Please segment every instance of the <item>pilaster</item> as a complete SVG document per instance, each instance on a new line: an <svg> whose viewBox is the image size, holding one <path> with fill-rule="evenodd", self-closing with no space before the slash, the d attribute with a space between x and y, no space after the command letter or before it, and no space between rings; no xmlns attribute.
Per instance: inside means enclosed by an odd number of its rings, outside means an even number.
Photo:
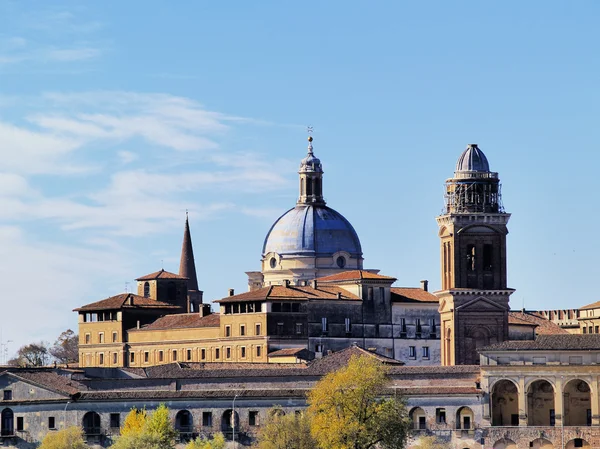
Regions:
<svg viewBox="0 0 600 449"><path fill-rule="evenodd" d="M521 376L518 383L518 399L519 421L519 426L525 427L528 425L527 408L527 398L525 390L525 379Z"/></svg>
<svg viewBox="0 0 600 449"><path fill-rule="evenodd" d="M555 412L555 426L562 426L563 423L564 405L563 381L561 377L557 377L555 384L555 402L554 406Z"/></svg>

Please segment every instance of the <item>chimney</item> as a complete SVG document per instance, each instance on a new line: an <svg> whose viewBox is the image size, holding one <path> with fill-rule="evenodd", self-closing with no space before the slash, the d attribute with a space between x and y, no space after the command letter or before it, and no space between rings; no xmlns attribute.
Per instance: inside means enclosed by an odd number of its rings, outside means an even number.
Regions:
<svg viewBox="0 0 600 449"><path fill-rule="evenodd" d="M198 312L201 317L204 317L211 314L212 313L210 304L199 304L198 307L199 308Z"/></svg>
<svg viewBox="0 0 600 449"><path fill-rule="evenodd" d="M290 280L286 279L285 278L284 283L285 288L289 288L290 284Z"/></svg>
<svg viewBox="0 0 600 449"><path fill-rule="evenodd" d="M342 299L342 294L341 292L337 292L337 299Z"/></svg>
<svg viewBox="0 0 600 449"><path fill-rule="evenodd" d="M311 287L315 289L319 288L318 287L318 284L316 279L315 279L311 281Z"/></svg>
<svg viewBox="0 0 600 449"><path fill-rule="evenodd" d="M422 290L426 292L428 291L428 280L422 280L420 281Z"/></svg>
<svg viewBox="0 0 600 449"><path fill-rule="evenodd" d="M232 288L231 288L227 291L229 292L229 296L234 296L235 292L236 291Z"/></svg>
<svg viewBox="0 0 600 449"><path fill-rule="evenodd" d="M140 329L140 320L137 320L137 329Z"/></svg>

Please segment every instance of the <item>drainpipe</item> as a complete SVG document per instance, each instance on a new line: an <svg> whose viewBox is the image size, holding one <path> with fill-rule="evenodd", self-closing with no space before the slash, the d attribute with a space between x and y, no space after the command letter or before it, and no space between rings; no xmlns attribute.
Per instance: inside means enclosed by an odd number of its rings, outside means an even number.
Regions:
<svg viewBox="0 0 600 449"><path fill-rule="evenodd" d="M67 408L70 403L70 401L67 401L67 402L64 409L63 418L64 418L63 423L64 428L66 429L67 425L66 420L66 416Z"/></svg>

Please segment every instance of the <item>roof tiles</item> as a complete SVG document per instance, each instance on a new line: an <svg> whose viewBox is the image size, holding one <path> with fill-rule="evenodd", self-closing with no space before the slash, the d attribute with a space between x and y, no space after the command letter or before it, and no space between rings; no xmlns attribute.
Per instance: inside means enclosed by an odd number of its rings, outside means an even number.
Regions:
<svg viewBox="0 0 600 449"><path fill-rule="evenodd" d="M97 310L126 309L124 308L150 308L173 309L179 309L179 307L174 305L162 302L149 298L130 293L124 293L99 301L85 305L79 308L74 309L74 311Z"/></svg>

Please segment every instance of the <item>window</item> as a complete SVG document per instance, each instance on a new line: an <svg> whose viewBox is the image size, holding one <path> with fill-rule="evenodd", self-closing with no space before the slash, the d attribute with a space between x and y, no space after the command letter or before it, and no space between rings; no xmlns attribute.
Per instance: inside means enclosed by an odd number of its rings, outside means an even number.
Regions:
<svg viewBox="0 0 600 449"><path fill-rule="evenodd" d="M303 331L303 327L302 323L296 323L295 327L296 329L296 334L301 335Z"/></svg>
<svg viewBox="0 0 600 449"><path fill-rule="evenodd" d="M424 346L423 348L422 346L422 358L425 359L429 359L430 355L429 347L428 346Z"/></svg>
<svg viewBox="0 0 600 449"><path fill-rule="evenodd" d="M149 282L145 282L144 285L144 297L148 298L149 296L150 298L150 286Z"/></svg>
<svg viewBox="0 0 600 449"><path fill-rule="evenodd" d="M273 303L272 306L272 312L281 312L281 303Z"/></svg>
<svg viewBox="0 0 600 449"><path fill-rule="evenodd" d="M212 425L212 412L203 412L202 415L202 425L206 427L211 427Z"/></svg>
<svg viewBox="0 0 600 449"><path fill-rule="evenodd" d="M435 318L430 318L429 320L429 324L430 330L429 328L430 336L431 337L435 338L436 334L436 327Z"/></svg>
<svg viewBox="0 0 600 449"><path fill-rule="evenodd" d="M475 271L476 269L476 256L475 245L468 245L467 250L467 266L469 271Z"/></svg>
<svg viewBox="0 0 600 449"><path fill-rule="evenodd" d="M252 426L259 426L259 412L257 411L249 411L249 425Z"/></svg>
<svg viewBox="0 0 600 449"><path fill-rule="evenodd" d="M215 359L219 359L220 357L220 348L216 348L215 351Z"/></svg>
<svg viewBox="0 0 600 449"><path fill-rule="evenodd" d="M24 417L17 417L17 426L16 430L21 432L24 431Z"/></svg>
<svg viewBox="0 0 600 449"><path fill-rule="evenodd" d="M261 357L262 348L261 346L257 346L256 349L256 355L257 357Z"/></svg>
<svg viewBox="0 0 600 449"><path fill-rule="evenodd" d="M225 325L225 335L226 337L230 337L231 335L231 326L227 325L226 327Z"/></svg>
<svg viewBox="0 0 600 449"><path fill-rule="evenodd" d="M322 332L325 333L326 333L328 329L327 328L327 319L328 318L324 317L322 319Z"/></svg>
<svg viewBox="0 0 600 449"><path fill-rule="evenodd" d="M164 360L164 353L161 349L158 354L159 362L163 362Z"/></svg>
<svg viewBox="0 0 600 449"><path fill-rule="evenodd" d="M178 357L177 350L173 350L172 353L172 361L177 361Z"/></svg>
<svg viewBox="0 0 600 449"><path fill-rule="evenodd" d="M261 325L259 324L255 324L255 335L261 335Z"/></svg>
<svg viewBox="0 0 600 449"><path fill-rule="evenodd" d="M587 328L585 327L582 328L583 334L586 334L587 332Z"/></svg>
<svg viewBox="0 0 600 449"><path fill-rule="evenodd" d="M315 352L320 353L322 353L324 348L323 344L317 344L315 348Z"/></svg>
<svg viewBox="0 0 600 449"><path fill-rule="evenodd" d="M110 416L110 427L114 429L116 428L120 428L120 414L118 413L111 413Z"/></svg>
<svg viewBox="0 0 600 449"><path fill-rule="evenodd" d="M91 340L91 335L88 333L86 333L85 336L85 344L90 344Z"/></svg>
<svg viewBox="0 0 600 449"><path fill-rule="evenodd" d="M115 364L119 363L118 362L118 355L117 353L113 353L113 359L112 363Z"/></svg>
<svg viewBox="0 0 600 449"><path fill-rule="evenodd" d="M277 265L277 261L275 257L272 257L270 260L270 267L271 269L275 269Z"/></svg>
<svg viewBox="0 0 600 449"><path fill-rule="evenodd" d="M600 326L596 325L595 328L595 332L596 334L600 333Z"/></svg>
<svg viewBox="0 0 600 449"><path fill-rule="evenodd" d="M49 417L48 420L48 428L50 429L54 429L56 428L55 417Z"/></svg>
<svg viewBox="0 0 600 449"><path fill-rule="evenodd" d="M101 332L99 334L99 343L104 343L104 334L105 333Z"/></svg>
<svg viewBox="0 0 600 449"><path fill-rule="evenodd" d="M206 358L206 350L207 349L203 348L201 350L201 360L205 360Z"/></svg>
<svg viewBox="0 0 600 449"><path fill-rule="evenodd" d="M409 346L409 358L415 359L416 357L416 347L414 346Z"/></svg>
<svg viewBox="0 0 600 449"><path fill-rule="evenodd" d="M437 408L436 411L436 422L439 424L445 424L446 422L446 412L445 408Z"/></svg>
<svg viewBox="0 0 600 449"><path fill-rule="evenodd" d="M277 327L276 331L278 335L283 335L284 331L284 324L282 323L277 323Z"/></svg>
<svg viewBox="0 0 600 449"><path fill-rule="evenodd" d="M105 354L101 353L99 355L99 364L102 365L104 364L104 355Z"/></svg>
<svg viewBox="0 0 600 449"><path fill-rule="evenodd" d="M373 287L368 287L367 294L367 299L369 300L373 300Z"/></svg>
<svg viewBox="0 0 600 449"><path fill-rule="evenodd" d="M416 338L421 338L422 331L421 322L419 318L415 319L415 329L416 335L415 333Z"/></svg>
<svg viewBox="0 0 600 449"><path fill-rule="evenodd" d="M245 325L240 325L240 336L244 336L246 335L245 330Z"/></svg>
<svg viewBox="0 0 600 449"><path fill-rule="evenodd" d="M554 426L555 424L555 409L550 409L549 412L550 422L550 426Z"/></svg>
<svg viewBox="0 0 600 449"><path fill-rule="evenodd" d="M404 318L400 318L400 338L406 338L406 319Z"/></svg>
<svg viewBox="0 0 600 449"><path fill-rule="evenodd" d="M232 348L228 347L226 349L226 358L229 359L231 358L231 349Z"/></svg>
<svg viewBox="0 0 600 449"><path fill-rule="evenodd" d="M186 359L187 361L191 361L192 359L192 351L191 349L187 349L186 354L187 358Z"/></svg>
<svg viewBox="0 0 600 449"><path fill-rule="evenodd" d="M350 318L345 318L345 330L346 334L352 333L351 332L351 323Z"/></svg>
<svg viewBox="0 0 600 449"><path fill-rule="evenodd" d="M241 347L240 350L241 354L241 358L246 358L246 347Z"/></svg>
<svg viewBox="0 0 600 449"><path fill-rule="evenodd" d="M346 265L346 260L343 256L339 256L336 261L337 266L340 268L344 268Z"/></svg>
<svg viewBox="0 0 600 449"><path fill-rule="evenodd" d="M118 341L118 334L117 332L113 332L112 335L112 342L114 343Z"/></svg>
<svg viewBox="0 0 600 449"><path fill-rule="evenodd" d="M426 429L426 417L424 416L419 416L419 423L418 427L421 431L422 430Z"/></svg>
<svg viewBox="0 0 600 449"><path fill-rule="evenodd" d="M583 448L583 439L579 438L575 438L574 441L574 447L577 448Z"/></svg>
<svg viewBox="0 0 600 449"><path fill-rule="evenodd" d="M490 244L485 244L483 248L483 260L484 270L488 271L492 271L493 260L492 256L493 252L493 246Z"/></svg>
<svg viewBox="0 0 600 449"><path fill-rule="evenodd" d="M8 400L12 400L12 390L4 390L3 393L3 400L8 401Z"/></svg>
<svg viewBox="0 0 600 449"><path fill-rule="evenodd" d="M385 288L383 287L379 287L379 296L381 301L383 302L385 299Z"/></svg>

